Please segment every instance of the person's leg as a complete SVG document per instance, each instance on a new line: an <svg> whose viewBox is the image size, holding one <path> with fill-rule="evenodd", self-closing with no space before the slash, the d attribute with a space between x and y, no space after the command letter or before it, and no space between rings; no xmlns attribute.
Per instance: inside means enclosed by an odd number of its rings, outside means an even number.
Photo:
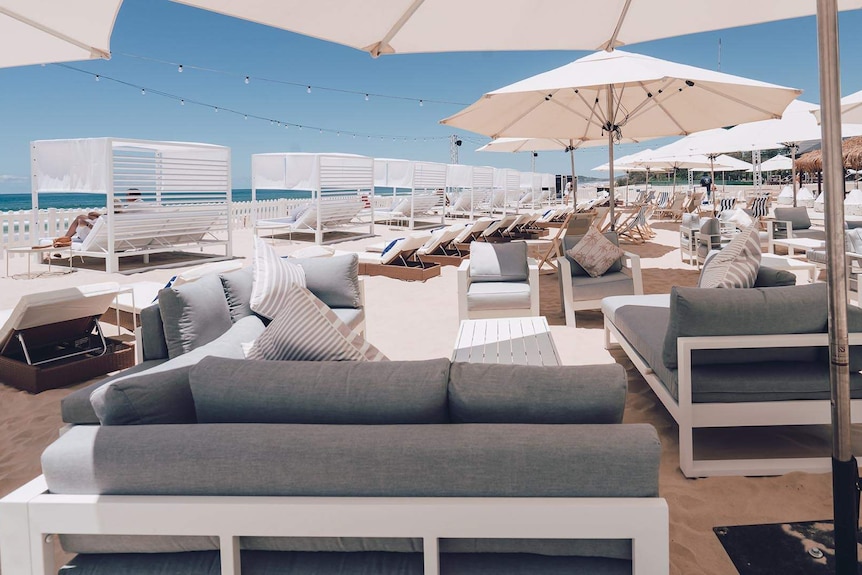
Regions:
<svg viewBox="0 0 862 575"><path fill-rule="evenodd" d="M73 220L64 236L65 237L72 238L75 234L79 225L87 225L88 219L85 215L79 215Z"/></svg>

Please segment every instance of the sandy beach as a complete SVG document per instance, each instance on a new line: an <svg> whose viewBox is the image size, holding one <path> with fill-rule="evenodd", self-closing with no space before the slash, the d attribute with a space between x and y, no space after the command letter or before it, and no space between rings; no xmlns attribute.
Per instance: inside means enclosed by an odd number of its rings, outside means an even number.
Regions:
<svg viewBox="0 0 862 575"><path fill-rule="evenodd" d="M679 469L676 425L620 349L604 350L601 311L578 312L578 328L566 327L560 304L556 274L541 277L541 313L547 317L563 364L572 365L616 362L627 368L629 389L624 421L652 423L659 432L662 444L660 491L670 507L671 574L733 574L737 572L712 530L714 526L820 520L831 517L831 476L793 473L778 477L686 479ZM367 338L391 359L404 360L450 357L458 328L455 267L444 267L441 276L422 283L409 283L381 277L365 277L367 324ZM56 437L61 424L59 400L82 384L33 396L0 384L0 497L41 473L39 455ZM641 255L646 293L667 293L673 285L695 285L699 272L679 259L677 224L657 222L653 227L658 237L644 245L625 245L625 249ZM0 309L12 308L22 294L110 280L125 283L146 280L165 281L177 270L157 270L126 276L83 270L68 275L24 280L0 278ZM400 236L405 232L377 225L378 237L337 244L337 249L360 251L368 244ZM235 255L247 258L251 255L251 230L240 230L235 235ZM310 244L277 240L272 244L279 253L285 255ZM18 256L9 263L15 272L25 269L26 262Z"/></svg>

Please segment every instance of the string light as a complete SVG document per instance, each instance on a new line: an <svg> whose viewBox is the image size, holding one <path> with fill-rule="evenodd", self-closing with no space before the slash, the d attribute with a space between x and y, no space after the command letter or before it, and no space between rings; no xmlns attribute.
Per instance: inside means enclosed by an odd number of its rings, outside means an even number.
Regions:
<svg viewBox="0 0 862 575"><path fill-rule="evenodd" d="M365 101L369 101L369 94L366 93L364 97Z"/></svg>
<svg viewBox="0 0 862 575"><path fill-rule="evenodd" d="M422 99L420 99L419 102L419 106L422 107L423 107L424 104Z"/></svg>
<svg viewBox="0 0 862 575"><path fill-rule="evenodd" d="M425 98L420 99L411 97L384 94L324 86L320 86L280 79L255 76L255 80L300 87L305 86L307 92L311 93L311 88L327 91L349 94L356 94L364 96L367 101L371 95L381 98L418 102L422 105L426 102L464 107L467 103ZM129 53L115 52L113 56L122 56L155 62L168 65L177 66L178 71L182 71L183 65L156 58ZM201 71L231 76L238 76L244 79L246 83L250 83L251 75L239 74L219 69L191 65L190 68Z"/></svg>
<svg viewBox="0 0 862 575"><path fill-rule="evenodd" d="M183 65L181 64L179 64L177 69L178 73L182 73L183 71Z"/></svg>
<svg viewBox="0 0 862 575"><path fill-rule="evenodd" d="M285 130L289 128L288 123L247 113L233 109L220 107L212 104L194 100L189 100L191 104L211 108L216 114L220 111L241 116L246 120L250 118L265 121L269 121L271 125L275 125L279 127L284 124ZM95 81L99 81L103 78L109 81L121 84L125 86L140 90L142 95L147 95L147 88L119 79L94 73L65 64L53 64L56 66L65 68L72 71L93 76ZM369 139L378 138L383 141L390 137L395 141L402 137L405 142L409 141L409 137L388 135L355 133L349 130L345 132L355 138L359 136L365 136ZM150 88L150 93L178 101L181 106L185 106L187 100L177 95ZM316 128L321 135L326 132L340 137L342 130L310 126L311 130ZM449 136L441 137L424 138L425 141L432 140L446 140ZM292 124L301 131L305 126L297 124Z"/></svg>

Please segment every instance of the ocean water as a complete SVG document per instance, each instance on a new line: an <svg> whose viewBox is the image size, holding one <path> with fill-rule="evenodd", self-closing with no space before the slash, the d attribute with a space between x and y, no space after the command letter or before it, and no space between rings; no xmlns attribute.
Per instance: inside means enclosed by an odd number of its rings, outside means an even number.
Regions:
<svg viewBox="0 0 862 575"><path fill-rule="evenodd" d="M62 209L81 208L98 208L106 206L106 196L102 194L80 193L44 193L39 195L39 205L41 209L54 208ZM32 208L31 194L0 194L0 212L11 211L28 210ZM293 199L310 197L310 193L301 191L259 190L256 197L260 200L284 198ZM232 189L232 200L238 202L251 200L251 189Z"/></svg>

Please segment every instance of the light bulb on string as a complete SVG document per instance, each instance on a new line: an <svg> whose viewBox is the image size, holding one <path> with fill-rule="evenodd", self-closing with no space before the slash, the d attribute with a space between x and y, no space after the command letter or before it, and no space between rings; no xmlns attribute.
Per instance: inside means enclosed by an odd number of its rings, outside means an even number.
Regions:
<svg viewBox="0 0 862 575"><path fill-rule="evenodd" d="M182 99L181 98L180 103L183 107L185 104L185 103L184 99Z"/></svg>
<svg viewBox="0 0 862 575"><path fill-rule="evenodd" d="M179 65L178 66L178 70L177 68L178 73L182 73L183 71L183 65L181 64Z"/></svg>
<svg viewBox="0 0 862 575"><path fill-rule="evenodd" d="M248 120L248 116L246 113L244 116L244 120Z"/></svg>
<svg viewBox="0 0 862 575"><path fill-rule="evenodd" d="M424 104L423 100L420 99L419 102L419 106L422 107L424 106Z"/></svg>
<svg viewBox="0 0 862 575"><path fill-rule="evenodd" d="M142 88L141 90L141 94L144 95L146 95L146 91L145 88Z"/></svg>
<svg viewBox="0 0 862 575"><path fill-rule="evenodd" d="M250 82L250 78L249 76L245 76L244 82L245 84L249 84Z"/></svg>
<svg viewBox="0 0 862 575"><path fill-rule="evenodd" d="M340 137L340 131L336 133L337 137Z"/></svg>
<svg viewBox="0 0 862 575"><path fill-rule="evenodd" d="M319 134L323 135L321 134L323 134L323 130L321 128L319 131Z"/></svg>
<svg viewBox="0 0 862 575"><path fill-rule="evenodd" d="M217 113L218 113L219 110L218 107L214 107L214 112Z"/></svg>
<svg viewBox="0 0 862 575"><path fill-rule="evenodd" d="M288 129L289 128L289 124L285 123L284 125L285 129Z"/></svg>
<svg viewBox="0 0 862 575"><path fill-rule="evenodd" d="M310 94L311 92L311 86L309 86L311 85L307 86L307 93Z"/></svg>
<svg viewBox="0 0 862 575"><path fill-rule="evenodd" d="M100 81L100 75L96 74L98 75L95 75L95 81L98 82Z"/></svg>
<svg viewBox="0 0 862 575"><path fill-rule="evenodd" d="M369 101L369 94L366 93L364 99L366 100L364 101Z"/></svg>

